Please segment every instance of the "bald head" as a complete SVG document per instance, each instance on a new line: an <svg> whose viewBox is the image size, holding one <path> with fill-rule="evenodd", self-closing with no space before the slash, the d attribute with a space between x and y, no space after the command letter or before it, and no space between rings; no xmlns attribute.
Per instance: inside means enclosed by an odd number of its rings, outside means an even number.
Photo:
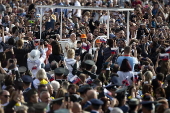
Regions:
<svg viewBox="0 0 170 113"><path fill-rule="evenodd" d="M75 113L79 113L83 110L82 109L81 105L77 102L75 102L74 104L73 102L72 112Z"/></svg>
<svg viewBox="0 0 170 113"><path fill-rule="evenodd" d="M92 33L88 33L87 36L87 40L92 40L93 38L93 34Z"/></svg>
<svg viewBox="0 0 170 113"><path fill-rule="evenodd" d="M89 100L93 99L97 99L97 92L94 90L88 90L86 94L87 96L88 101Z"/></svg>

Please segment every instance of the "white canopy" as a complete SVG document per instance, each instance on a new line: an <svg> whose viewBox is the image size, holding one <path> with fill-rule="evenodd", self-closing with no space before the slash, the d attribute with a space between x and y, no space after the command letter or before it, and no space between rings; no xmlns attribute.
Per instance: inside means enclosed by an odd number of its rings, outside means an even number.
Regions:
<svg viewBox="0 0 170 113"><path fill-rule="evenodd" d="M90 10L106 10L108 13L109 16L110 13L108 12L112 11L127 11L127 44L129 44L129 13L130 15L129 11L133 11L135 9L131 8L112 8L98 7L89 7L85 6L87 7L81 6L68 6L54 5L38 5L35 7L40 8L41 8L40 24L41 27L40 28L40 37L41 39L42 25L42 15L43 17L42 12L42 8L60 8L62 13L62 9L75 9ZM107 36L109 39L109 19L111 18L108 18L107 25ZM60 30L60 35L62 38L62 30ZM59 28L62 28L62 15L61 18L61 27Z"/></svg>

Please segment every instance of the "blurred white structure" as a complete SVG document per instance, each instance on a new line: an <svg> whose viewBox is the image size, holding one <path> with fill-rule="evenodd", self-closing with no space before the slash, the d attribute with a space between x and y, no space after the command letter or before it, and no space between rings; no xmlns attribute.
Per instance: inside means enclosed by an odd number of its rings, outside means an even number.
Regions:
<svg viewBox="0 0 170 113"><path fill-rule="evenodd" d="M68 6L52 5L37 5L36 8L40 8L41 9L40 12L41 12L40 19L40 26L42 26L42 17L43 17L42 13L42 9L45 8L60 8L62 12L62 9L75 9L90 10L106 10L108 13L109 16L111 10L112 11L127 11L127 44L129 44L129 15L130 15L129 11L133 11L135 9L131 8L112 8L96 7L85 7L81 6L81 7L72 6ZM107 23L107 38L109 38L109 22L110 18L108 18ZM61 20L60 25L61 23L60 28L62 28L62 17L61 15ZM42 27L40 27L40 39L41 37ZM62 30L60 30L60 35L62 38ZM62 40L59 42L64 43L65 41L63 42ZM62 16L62 13L61 14Z"/></svg>

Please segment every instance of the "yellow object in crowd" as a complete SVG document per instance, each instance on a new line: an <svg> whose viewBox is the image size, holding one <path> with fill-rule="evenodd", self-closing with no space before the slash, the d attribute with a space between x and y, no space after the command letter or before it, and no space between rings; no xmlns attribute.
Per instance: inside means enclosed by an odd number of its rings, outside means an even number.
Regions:
<svg viewBox="0 0 170 113"><path fill-rule="evenodd" d="M15 106L21 106L21 103L16 103Z"/></svg>
<svg viewBox="0 0 170 113"><path fill-rule="evenodd" d="M44 79L40 81L40 84L44 84L44 85L49 83Z"/></svg>

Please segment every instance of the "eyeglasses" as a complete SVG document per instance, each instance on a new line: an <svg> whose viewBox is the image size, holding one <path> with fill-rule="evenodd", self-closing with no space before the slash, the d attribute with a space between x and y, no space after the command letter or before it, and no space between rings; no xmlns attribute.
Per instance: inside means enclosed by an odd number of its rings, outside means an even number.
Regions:
<svg viewBox="0 0 170 113"><path fill-rule="evenodd" d="M11 96L9 95L3 95L5 98L9 98Z"/></svg>

